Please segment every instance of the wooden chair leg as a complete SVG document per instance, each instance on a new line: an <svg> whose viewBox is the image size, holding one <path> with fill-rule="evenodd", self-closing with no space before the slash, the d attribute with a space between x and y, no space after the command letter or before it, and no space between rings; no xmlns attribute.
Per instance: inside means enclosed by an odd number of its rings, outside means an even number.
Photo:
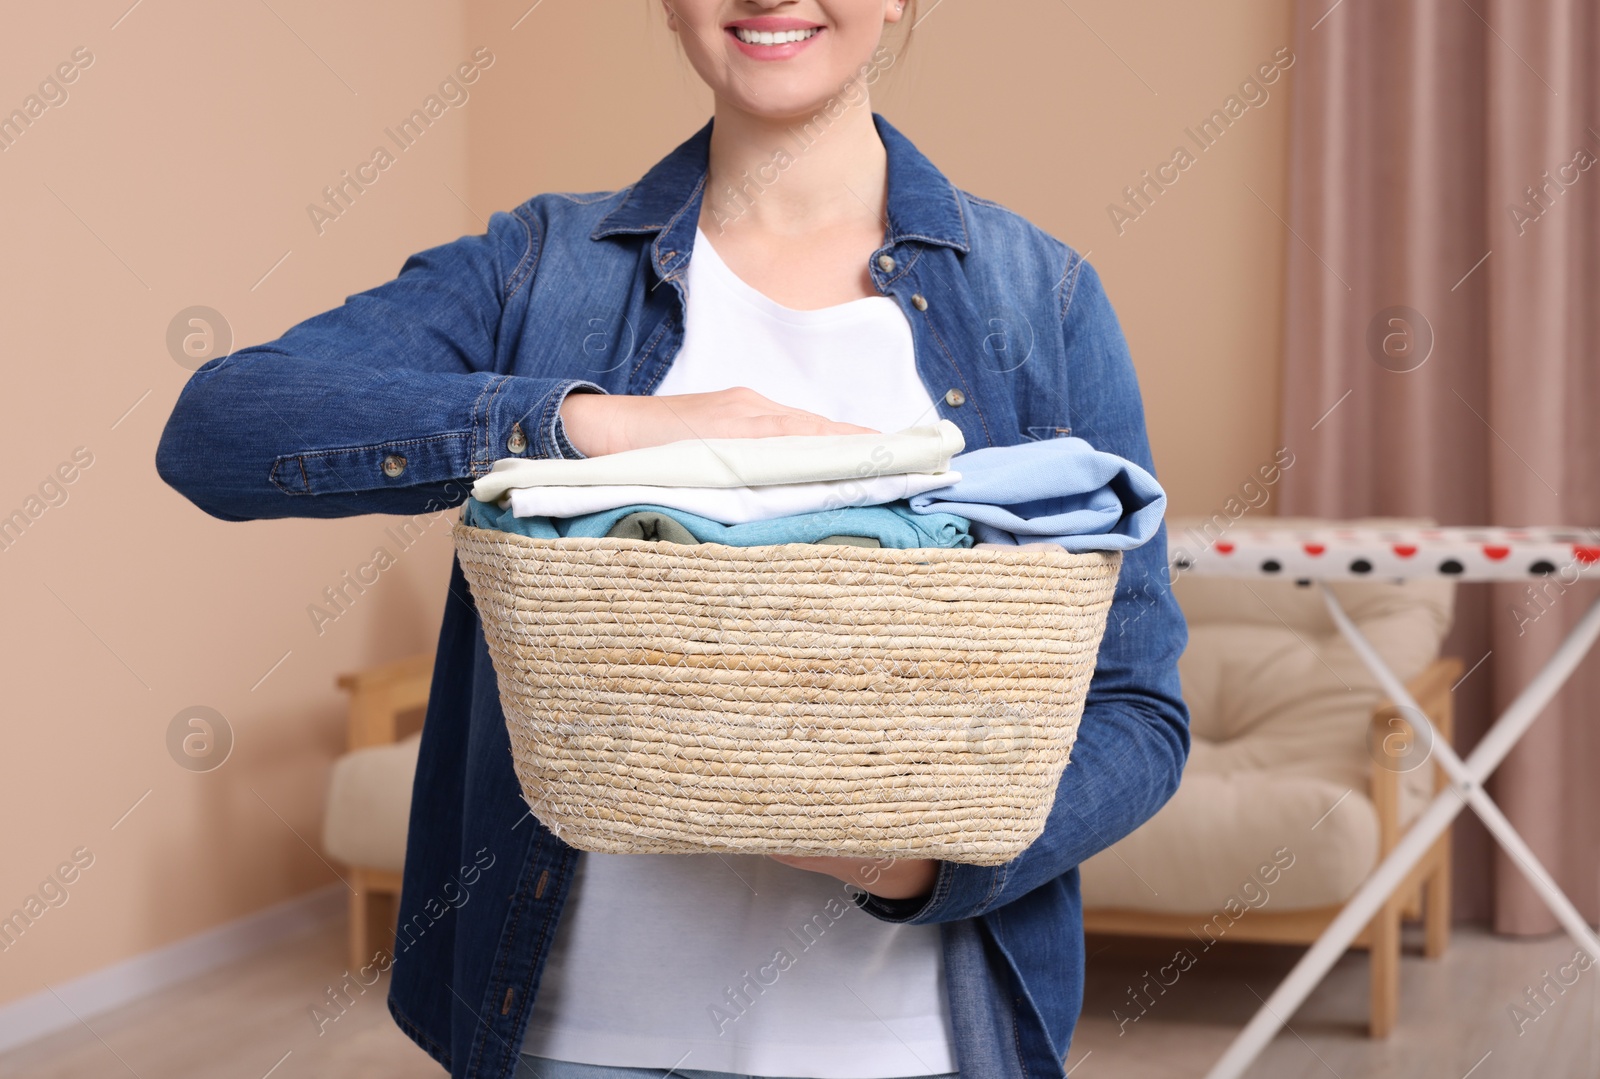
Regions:
<svg viewBox="0 0 1600 1079"><path fill-rule="evenodd" d="M1392 896L1377 913L1369 927L1371 943L1369 955L1370 971L1370 999L1369 1036L1375 1039L1385 1039L1394 1028L1398 1011L1400 960L1400 928L1403 900Z"/></svg>
<svg viewBox="0 0 1600 1079"><path fill-rule="evenodd" d="M1450 840L1450 834L1447 830L1440 840L1437 862L1426 883L1424 921L1424 956L1430 959L1440 958L1447 949L1451 931L1452 870Z"/></svg>
<svg viewBox="0 0 1600 1079"><path fill-rule="evenodd" d="M1391 895L1369 925L1370 999L1369 1033L1372 1038L1385 1038L1393 1031L1398 1015L1402 916L1423 917L1426 937L1425 954L1432 956L1442 953L1448 934L1449 902L1449 831L1445 832L1426 856L1433 868L1423 871L1426 884ZM1443 740L1453 741L1452 690L1464 666L1455 656L1436 660L1407 687ZM1379 822L1379 857L1387 856L1397 845L1403 830L1400 821L1400 776L1386 761L1374 757L1369 789ZM1373 710L1370 729L1387 749L1390 736L1405 735L1396 745L1410 746L1416 734L1409 718L1396 706L1386 701ZM1449 784L1448 774L1434 761L1433 786L1436 794Z"/></svg>
<svg viewBox="0 0 1600 1079"><path fill-rule="evenodd" d="M1452 876L1452 830L1448 828L1436 839L1431 853L1434 865L1425 883L1424 939L1424 956L1431 959L1441 957L1447 948L1451 930ZM1438 701L1435 722L1441 738L1453 745L1454 733L1453 697L1445 693ZM1450 785L1451 781L1444 769L1435 762L1433 787L1436 795Z"/></svg>
<svg viewBox="0 0 1600 1079"><path fill-rule="evenodd" d="M370 954L367 949L372 921L370 905L371 894L362 870L351 867L346 878L353 890L349 898L349 923L348 930L350 971L358 970L370 960Z"/></svg>
<svg viewBox="0 0 1600 1079"><path fill-rule="evenodd" d="M397 912L398 895L391 890L390 874L378 874L352 867L346 877L355 890L349 901L349 955L352 972L372 963L379 952L393 954L393 928Z"/></svg>
<svg viewBox="0 0 1600 1079"><path fill-rule="evenodd" d="M1424 886L1419 884L1416 888L1408 891L1402 913L1402 922L1415 922L1424 916L1425 908Z"/></svg>

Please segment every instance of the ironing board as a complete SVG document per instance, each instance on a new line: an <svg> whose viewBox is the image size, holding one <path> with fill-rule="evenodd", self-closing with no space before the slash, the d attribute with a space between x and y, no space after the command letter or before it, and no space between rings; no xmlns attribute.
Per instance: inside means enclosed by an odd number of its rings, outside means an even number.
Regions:
<svg viewBox="0 0 1600 1079"><path fill-rule="evenodd" d="M1600 962L1600 940L1482 787L1483 783L1522 737L1600 637L1600 599L1594 601L1551 658L1490 728L1465 761L1433 728L1424 712L1344 611L1325 582L1336 580L1399 581L1439 577L1461 581L1526 581L1566 587L1583 578L1600 578L1600 532L1578 528L1388 527L1333 523L1317 527L1235 526L1221 530L1195 551L1175 537L1168 540L1173 579L1185 574L1293 580L1318 587L1332 619L1393 703L1401 707L1450 780L1428 805L1391 852L1379 864L1207 1074L1207 1079L1239 1079L1465 806L1473 809L1572 937L1596 962Z"/></svg>

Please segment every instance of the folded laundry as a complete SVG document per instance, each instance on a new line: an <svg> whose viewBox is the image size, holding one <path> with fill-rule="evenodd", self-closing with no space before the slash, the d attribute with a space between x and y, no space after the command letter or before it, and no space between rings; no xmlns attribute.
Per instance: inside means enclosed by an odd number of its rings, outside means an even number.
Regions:
<svg viewBox="0 0 1600 1079"><path fill-rule="evenodd" d="M683 544L698 544L702 542L681 521L667 513L655 510L641 510L628 514L617 521L606 534L608 537L636 539ZM883 546L876 538L864 536L832 535L815 540L817 544L845 545L876 548Z"/></svg>
<svg viewBox="0 0 1600 1079"><path fill-rule="evenodd" d="M954 513L971 519L973 537L979 542L1014 545L1036 539L1052 541L1073 552L1134 549L1151 539L1159 528L1166 504L1165 493L1150 473L1131 461L1096 449L1079 437L1061 437L1011 446L982 448L956 456L950 465L962 478L951 486L912 496L909 504L918 513Z"/></svg>
<svg viewBox="0 0 1600 1079"><path fill-rule="evenodd" d="M463 504L462 522L473 527L488 528L540 538L585 537L608 537L624 518L641 513L654 513L675 521L699 542L744 546L819 542L848 536L875 540L885 548L969 548L973 541L966 518L954 514L914 512L904 500L878 506L852 507L787 516L770 520L729 525L674 508L636 504L571 518L521 517L493 503L469 499ZM654 525L659 533L661 521Z"/></svg>
<svg viewBox="0 0 1600 1079"><path fill-rule="evenodd" d="M546 486L638 485L723 488L812 482L947 471L951 457L965 446L959 427L943 418L935 425L910 428L897 433L749 438L692 439L583 459L546 459L502 458L472 485L474 498L493 503L512 488Z"/></svg>
<svg viewBox="0 0 1600 1079"><path fill-rule="evenodd" d="M517 517L573 517L624 506L647 504L685 511L727 524L738 524L818 511L879 504L906 499L923 492L950 485L961 477L956 473L949 472L875 476L856 479L741 487L675 487L639 485L553 486L514 488L508 493L511 510Z"/></svg>
<svg viewBox="0 0 1600 1079"><path fill-rule="evenodd" d="M1062 549L1059 543L1042 540L1018 543L974 542L972 550L1004 550L1012 552L1031 549L1058 551Z"/></svg>

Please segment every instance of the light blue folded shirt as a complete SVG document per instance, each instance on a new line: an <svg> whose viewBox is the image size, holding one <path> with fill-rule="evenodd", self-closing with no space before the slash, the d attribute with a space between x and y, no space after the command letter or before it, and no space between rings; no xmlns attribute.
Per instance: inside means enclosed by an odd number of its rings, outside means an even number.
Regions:
<svg viewBox="0 0 1600 1079"><path fill-rule="evenodd" d="M930 510L914 511L905 500L875 506L847 507L730 525L676 509L644 504L626 506L569 518L519 517L493 503L467 498L461 518L464 524L542 538L605 537L622 517L641 511L661 513L678 521L701 542L743 546L817 542L832 535L875 537L884 548L964 548L974 545L967 520L957 514Z"/></svg>
<svg viewBox="0 0 1600 1079"><path fill-rule="evenodd" d="M1141 546L1156 534L1164 514L1166 495L1153 476L1140 466L1117 455L1097 450L1080 437L1061 437L1007 446L982 448L952 457L950 467L962 476L955 484L914 496L909 501L914 512L928 514L952 513L970 519L972 536L980 542L1012 545L1040 541L1055 542L1070 551L1127 550Z"/></svg>

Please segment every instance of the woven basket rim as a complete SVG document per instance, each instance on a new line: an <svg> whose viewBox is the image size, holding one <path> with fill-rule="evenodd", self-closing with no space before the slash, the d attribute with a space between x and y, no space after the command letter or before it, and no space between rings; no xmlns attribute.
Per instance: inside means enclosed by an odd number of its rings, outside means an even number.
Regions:
<svg viewBox="0 0 1600 1079"><path fill-rule="evenodd" d="M780 548L785 560L848 560L879 563L924 563L939 561L1005 565L1050 565L1068 569L1120 561L1121 551L1070 552L1059 546L968 548L927 547L923 548L863 547L845 544L792 543L746 546L710 542L685 544L617 537L579 537L539 538L496 529L484 529L457 520L452 527L453 538L469 537L482 542L502 542L534 552L541 550L600 550L643 551L666 557L678 556L686 559L767 560Z"/></svg>

